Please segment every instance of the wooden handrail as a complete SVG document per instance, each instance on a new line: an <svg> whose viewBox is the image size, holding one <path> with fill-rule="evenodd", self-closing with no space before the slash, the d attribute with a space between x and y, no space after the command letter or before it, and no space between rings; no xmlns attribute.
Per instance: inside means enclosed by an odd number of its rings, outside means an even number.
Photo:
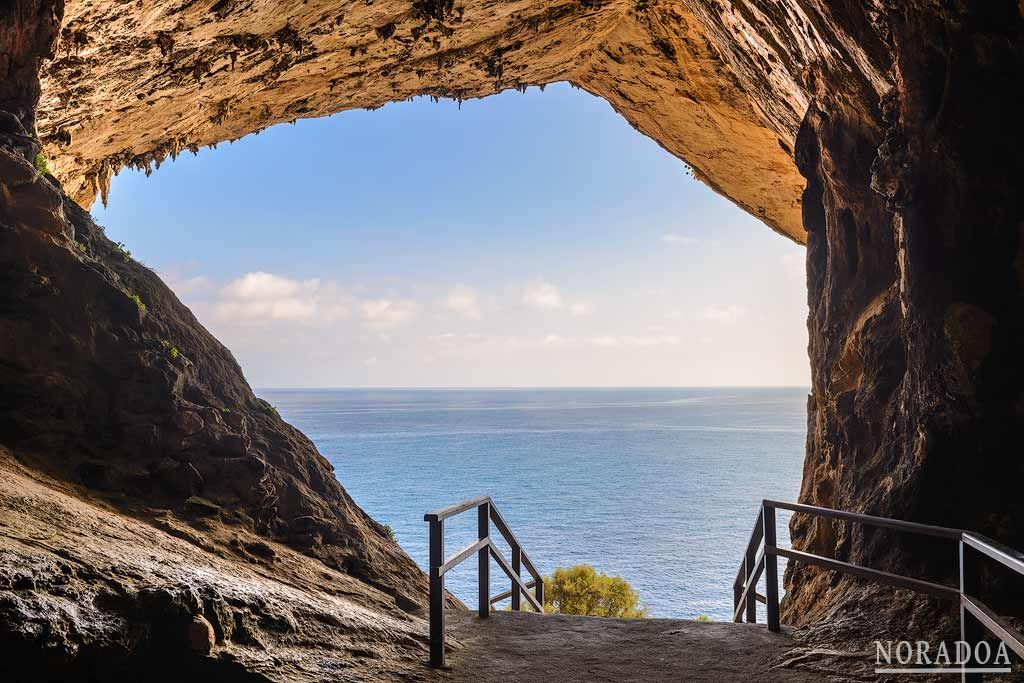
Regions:
<svg viewBox="0 0 1024 683"><path fill-rule="evenodd" d="M794 561L823 567L862 578L872 579L876 582L918 592L931 594L941 597L958 598L959 590L953 587L931 582L907 577L880 570L865 567L804 552L779 548L768 547L764 549L767 554L781 556Z"/></svg>
<svg viewBox="0 0 1024 683"><path fill-rule="evenodd" d="M762 602L761 596L756 593L756 585L762 574L766 577L765 603L769 631L780 631L777 568L777 557L783 557L795 562L814 565L888 585L953 599L959 603L962 641L973 643L983 639L985 631L991 633L1024 658L1024 636L975 596L977 576L969 570L969 551L974 551L1024 576L1024 554L979 534L962 530L795 503L788 503L764 499L734 584L733 621L742 622L745 614L750 623L756 622L756 611L751 608L751 596ZM801 514L836 519L909 533L956 541L959 547L959 588L845 562L811 553L776 547L775 509L786 510ZM981 681L982 672L964 673L963 681ZM755 564L752 560L752 548L762 549Z"/></svg>
<svg viewBox="0 0 1024 683"><path fill-rule="evenodd" d="M734 623L742 623L743 619L743 612L747 609L748 597L752 591L756 598L756 586L765 566L765 554L762 549L758 557L753 571L745 586L740 594L739 598L735 601L733 619Z"/></svg>
<svg viewBox="0 0 1024 683"><path fill-rule="evenodd" d="M487 537L471 543L457 553L438 568L438 574L442 576L448 571L460 564L474 554L485 548L489 547L490 543L489 537Z"/></svg>
<svg viewBox="0 0 1024 683"><path fill-rule="evenodd" d="M498 594L490 598L490 603L493 605L498 603L509 598L513 595L513 591L509 590ZM537 585L535 580L526 583L526 588L528 589L533 588Z"/></svg>
<svg viewBox="0 0 1024 683"><path fill-rule="evenodd" d="M537 611L543 613L543 607L526 589L526 585L519 576L514 573L510 564L498 550L492 545L489 549L491 555L513 582L517 586L521 589L526 598Z"/></svg>
<svg viewBox="0 0 1024 683"><path fill-rule="evenodd" d="M490 518L511 548L520 548L522 562L535 580L541 580L540 575L526 554L521 545L493 503L490 507Z"/></svg>
<svg viewBox="0 0 1024 683"><path fill-rule="evenodd" d="M525 597L528 603L543 614L544 594L543 578L525 552L489 496L479 496L424 514L424 521L429 522L429 567L428 576L430 585L429 632L430 666L443 668L445 660L444 574L474 555L478 556L478 613L481 618L488 617L492 605L499 600L490 598L489 561L492 557L511 581L511 590L500 595L500 599L512 597L512 610L520 610L520 597ZM478 539L464 547L449 559L445 559L444 546L444 520L473 508L477 509ZM512 549L512 561L507 560L496 547L489 531L492 523ZM535 579L526 584L520 575L521 564Z"/></svg>
<svg viewBox="0 0 1024 683"><path fill-rule="evenodd" d="M780 509L822 517L836 518L882 528L887 528L922 535L958 540L964 531L958 529L924 524L832 509L802 504L775 501L765 499L762 504L766 507Z"/></svg>
<svg viewBox="0 0 1024 683"><path fill-rule="evenodd" d="M424 521L442 521L447 518L451 517L467 510L478 507L485 503L491 503L490 496L481 496L473 498L433 511L429 512L424 515Z"/></svg>

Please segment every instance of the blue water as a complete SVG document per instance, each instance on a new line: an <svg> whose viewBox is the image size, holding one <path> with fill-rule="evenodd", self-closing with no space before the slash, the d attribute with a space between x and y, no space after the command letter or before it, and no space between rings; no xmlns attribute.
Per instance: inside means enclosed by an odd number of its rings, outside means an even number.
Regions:
<svg viewBox="0 0 1024 683"><path fill-rule="evenodd" d="M376 519L392 527L401 546L423 567L428 558L426 511L477 495L490 494L528 553L543 573L581 562L628 579L656 617L692 618L704 614L721 621L731 618L732 581L762 498L795 500L799 489L806 429L806 389L683 389L405 390L263 390L259 394L276 406L284 418L306 433L335 467L336 475L357 503ZM448 588L467 603L475 605L476 563L470 560L446 576ZM475 537L476 514L468 513L447 522L446 543L449 555ZM508 590L496 566L491 566L493 592ZM779 517L780 544L788 544L787 518Z"/></svg>

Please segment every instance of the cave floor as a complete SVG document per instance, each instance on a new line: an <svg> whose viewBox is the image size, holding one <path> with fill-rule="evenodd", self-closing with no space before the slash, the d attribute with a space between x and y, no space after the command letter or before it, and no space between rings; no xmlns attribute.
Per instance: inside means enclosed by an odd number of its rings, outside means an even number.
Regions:
<svg viewBox="0 0 1024 683"><path fill-rule="evenodd" d="M448 637L458 643L447 656L448 669L437 674L439 679L450 681L563 683L609 681L700 681L713 682L766 681L793 682L863 680L863 666L869 662L869 654L853 653L831 656L826 667L801 668L810 659L820 660L816 653L801 652L788 633L771 634L763 624L738 624L659 619L633 620L501 612L481 621L471 612L448 612ZM853 664L845 676L843 661ZM801 669L789 668L800 662Z"/></svg>

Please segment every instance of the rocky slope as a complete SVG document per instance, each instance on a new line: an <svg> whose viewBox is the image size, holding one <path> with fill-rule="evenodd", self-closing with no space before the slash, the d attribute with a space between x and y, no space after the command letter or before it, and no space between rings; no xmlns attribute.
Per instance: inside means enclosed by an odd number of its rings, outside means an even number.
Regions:
<svg viewBox="0 0 1024 683"><path fill-rule="evenodd" d="M141 3L83 0L13 0L0 7L0 244L0 443L20 462L117 511L193 535L196 515L217 513L239 536L205 530L192 540L254 566L286 547L353 579L363 600L399 616L422 605L423 577L377 526L353 505L310 443L253 396L230 354L202 329L153 274L124 255L60 189L86 206L107 188L110 174L127 165L149 166L186 149L236 138L278 122L428 94L462 98L565 79L607 99L629 122L690 163L696 175L771 226L807 246L811 383L802 501L976 530L1024 548L1018 442L1024 423L1024 210L1019 191L1023 183L1024 5L1016 0L867 0L542 0L494 1L156 0ZM790 572L785 618L792 623L823 622L826 630L869 616L872 624L934 628L951 606L900 597L813 569L797 567ZM954 550L797 515L791 527L797 548L940 580L953 575ZM41 141L56 176L42 177L32 167ZM11 601L33 586L21 580L5 589ZM15 643L39 637L14 631Z"/></svg>
<svg viewBox="0 0 1024 683"><path fill-rule="evenodd" d="M24 184L4 183L14 199L0 257L4 296L0 316L4 361L0 368L4 391L0 409L0 439L21 460L62 479L78 483L111 500L136 501L186 514L206 511L227 516L238 525L286 543L390 593L396 605L410 612L422 607L425 582L413 562L389 539L384 529L353 504L311 442L279 417L273 407L254 396L232 355L203 328L154 273L132 259L124 247L110 242L82 208L64 198L55 184L9 152L0 150L9 168L19 168Z"/></svg>
<svg viewBox="0 0 1024 683"><path fill-rule="evenodd" d="M205 511L179 518L172 510L132 508L130 512L98 502L88 489L39 474L19 464L6 449L0 448L0 641L5 646L4 681L119 680L321 681L420 680L428 674L422 663L426 629L423 620L396 608L392 597L339 570L318 563L284 545L266 540L225 515Z"/></svg>
<svg viewBox="0 0 1024 683"><path fill-rule="evenodd" d="M311 442L253 394L236 362L153 273L105 236L87 213L65 195L56 180L32 166L41 144L31 132L34 69L8 69L30 77L6 79L0 122L0 465L2 516L0 566L0 650L19 653L4 671L36 681L37 673L120 681L148 668L180 681L178 665L230 677L267 669L279 680L297 678L310 655L299 652L288 665L288 649L325 649L363 681L413 664L422 654L426 578L386 532L351 501ZM201 614L212 626L217 664L181 659L207 632ZM6 47L44 53L52 34L36 24L30 39ZM18 23L56 15L26 12L0 16L5 39Z"/></svg>

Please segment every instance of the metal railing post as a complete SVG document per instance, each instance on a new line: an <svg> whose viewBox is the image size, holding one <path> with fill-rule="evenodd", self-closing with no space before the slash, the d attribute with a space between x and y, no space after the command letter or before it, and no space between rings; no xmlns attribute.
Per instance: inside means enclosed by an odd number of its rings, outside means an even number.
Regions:
<svg viewBox="0 0 1024 683"><path fill-rule="evenodd" d="M512 595L511 596L511 611L521 611L521 597L518 583L512 579L511 584ZM521 576L521 562L522 552L520 547L514 546L512 549L512 555L511 559L512 569L516 576Z"/></svg>
<svg viewBox="0 0 1024 683"><path fill-rule="evenodd" d="M774 552L777 543L776 536L775 509L766 503L763 506L764 541L765 547L765 568L764 572L766 583L766 606L768 630L772 632L780 632L780 624L777 566L777 556Z"/></svg>
<svg viewBox="0 0 1024 683"><path fill-rule="evenodd" d="M745 585L751 581L755 570L756 562L756 547L752 548L748 547L744 560ZM752 587L747 593L746 604L746 621L749 623L757 623L756 598L756 587ZM739 606L735 605L734 610Z"/></svg>
<svg viewBox="0 0 1024 683"><path fill-rule="evenodd" d="M434 519L429 522L429 665L438 669L445 665L445 626L444 603L444 578L439 569L444 562L443 520Z"/></svg>
<svg viewBox="0 0 1024 683"><path fill-rule="evenodd" d="M485 546L478 551L478 590L479 594L478 605L478 614L480 618L488 618L490 609L489 597L489 547ZM486 502L478 506L478 540L488 539L489 533L490 504Z"/></svg>
<svg viewBox="0 0 1024 683"><path fill-rule="evenodd" d="M970 649L967 657L961 668L971 667L971 655L974 651L974 645L984 638L985 634L984 629L973 616L966 610L962 596L971 594L975 583L973 573L968 573L966 563L967 552L962 536L959 542L959 585L961 596L960 607L960 640L969 645ZM984 674L974 672L970 673L962 670L961 677L962 683L981 683Z"/></svg>

